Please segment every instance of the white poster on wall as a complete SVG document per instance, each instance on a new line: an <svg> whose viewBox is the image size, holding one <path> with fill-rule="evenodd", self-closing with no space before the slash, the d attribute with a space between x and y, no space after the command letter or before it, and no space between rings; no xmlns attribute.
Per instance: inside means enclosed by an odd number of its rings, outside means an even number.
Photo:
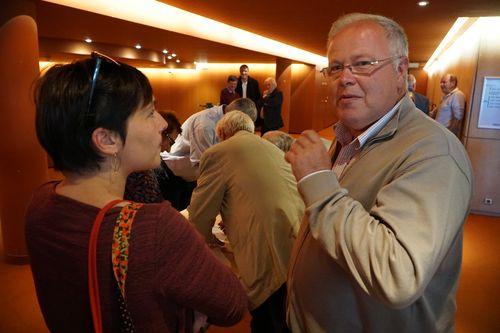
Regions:
<svg viewBox="0 0 500 333"><path fill-rule="evenodd" d="M495 129L500 129L500 77L485 77L484 80L482 96L479 113L478 128Z"/></svg>

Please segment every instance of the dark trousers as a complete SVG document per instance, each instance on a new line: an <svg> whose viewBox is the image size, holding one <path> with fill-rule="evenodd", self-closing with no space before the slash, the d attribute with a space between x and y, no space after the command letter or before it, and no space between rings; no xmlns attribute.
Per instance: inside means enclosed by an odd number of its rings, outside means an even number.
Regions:
<svg viewBox="0 0 500 333"><path fill-rule="evenodd" d="M267 300L254 310L250 312L252 316L251 325L251 333L286 333L290 332L286 324L286 295L287 289L285 283L279 289L270 296Z"/></svg>

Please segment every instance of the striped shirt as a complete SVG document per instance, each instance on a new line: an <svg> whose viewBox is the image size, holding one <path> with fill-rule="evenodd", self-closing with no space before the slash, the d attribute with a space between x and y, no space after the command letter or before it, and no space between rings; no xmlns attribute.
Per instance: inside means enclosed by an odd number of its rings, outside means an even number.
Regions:
<svg viewBox="0 0 500 333"><path fill-rule="evenodd" d="M351 163L355 161L359 153L368 140L376 136L380 131L388 122L393 116L401 103L402 98L394 107L366 130L354 139L347 126L338 121L333 127L334 133L335 131L337 141L342 147L337 157L333 163L332 169L339 179L347 166Z"/></svg>

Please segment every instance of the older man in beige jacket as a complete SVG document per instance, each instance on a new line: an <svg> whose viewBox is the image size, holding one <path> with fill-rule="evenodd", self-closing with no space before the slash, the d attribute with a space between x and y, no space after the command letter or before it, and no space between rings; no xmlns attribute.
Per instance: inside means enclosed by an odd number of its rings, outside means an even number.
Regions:
<svg viewBox="0 0 500 333"><path fill-rule="evenodd" d="M228 239L233 251L236 265L251 302L250 307L252 318L251 327L253 332L287 332L285 320L285 300L286 288L285 283L291 251L304 210L304 204L301 199L290 166L284 159L284 153L271 143L253 134L254 126L252 119L241 112L234 111L225 115L217 125L216 132L222 142L206 150L200 161L200 176L190 204L188 208L190 220L205 237L208 242L214 241L211 231L215 217L220 212Z"/></svg>
<svg viewBox="0 0 500 333"><path fill-rule="evenodd" d="M341 18L332 25L328 43L329 66L323 71L330 83L338 122L335 126L336 138L328 155L317 133L308 130L292 146L285 158L290 161L306 206L306 213L291 261L288 285L288 321L293 332L384 332L423 332L454 332L455 298L460 273L463 225L468 213L472 190L472 175L470 163L463 147L453 134L418 110L406 92L406 76L408 65L408 45L403 29L395 22L379 15L351 14Z"/></svg>

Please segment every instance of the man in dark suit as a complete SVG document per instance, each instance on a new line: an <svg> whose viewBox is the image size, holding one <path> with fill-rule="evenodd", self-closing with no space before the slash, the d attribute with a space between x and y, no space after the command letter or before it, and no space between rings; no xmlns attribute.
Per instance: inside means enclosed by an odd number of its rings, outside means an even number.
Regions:
<svg viewBox="0 0 500 333"><path fill-rule="evenodd" d="M273 78L269 77L264 81L264 85L265 89L263 93L263 96L259 102L258 107L259 111L259 115L261 126L261 135L267 132L272 130L276 130L283 126L283 121L281 115L281 108L283 100L282 92L278 90L276 82Z"/></svg>
<svg viewBox="0 0 500 333"><path fill-rule="evenodd" d="M429 113L429 99L425 96L415 91L416 87L416 79L413 74L408 74L408 80L407 78L408 85L408 89L410 97L413 101L416 107L428 115Z"/></svg>
<svg viewBox="0 0 500 333"><path fill-rule="evenodd" d="M237 77L233 75L229 75L227 81L227 86L221 91L220 98L220 105L228 105L234 100L240 98L240 96L235 90L235 89L237 85L238 79Z"/></svg>
<svg viewBox="0 0 500 333"><path fill-rule="evenodd" d="M261 98L261 95L258 81L253 78L249 76L249 70L248 65L244 64L240 66L240 76L238 80L236 88L236 92L243 98L250 98L257 106L257 104ZM257 124L258 120L256 123Z"/></svg>

